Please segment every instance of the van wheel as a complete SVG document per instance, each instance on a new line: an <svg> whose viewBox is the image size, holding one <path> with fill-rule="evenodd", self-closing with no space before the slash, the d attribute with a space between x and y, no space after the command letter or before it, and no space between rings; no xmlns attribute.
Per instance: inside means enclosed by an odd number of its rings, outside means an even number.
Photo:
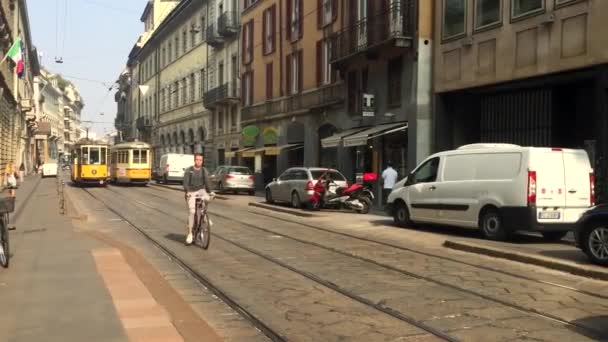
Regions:
<svg viewBox="0 0 608 342"><path fill-rule="evenodd" d="M568 232L542 232L543 238L548 241L552 241L556 242L561 240L566 236Z"/></svg>
<svg viewBox="0 0 608 342"><path fill-rule="evenodd" d="M396 204L395 202L395 207L393 215L394 221L395 224L401 227L406 227L411 225L412 223L410 219L410 214L408 209L405 203L401 202L397 202Z"/></svg>
<svg viewBox="0 0 608 342"><path fill-rule="evenodd" d="M608 229L606 225L598 224L594 224L591 228L586 230L581 241L582 248L586 255L590 258L593 263L604 266L608 265Z"/></svg>
<svg viewBox="0 0 608 342"><path fill-rule="evenodd" d="M499 213L495 209L491 209L486 211L482 216L479 223L480 229L485 238L492 240L503 241L507 240L509 236L507 229L503 226L503 221Z"/></svg>

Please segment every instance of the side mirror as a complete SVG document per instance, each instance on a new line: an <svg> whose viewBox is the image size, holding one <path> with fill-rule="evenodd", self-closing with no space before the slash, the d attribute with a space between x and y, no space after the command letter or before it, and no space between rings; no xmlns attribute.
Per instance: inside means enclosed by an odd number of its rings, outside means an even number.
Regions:
<svg viewBox="0 0 608 342"><path fill-rule="evenodd" d="M273 178L272 181L275 182L277 181L277 178Z"/></svg>

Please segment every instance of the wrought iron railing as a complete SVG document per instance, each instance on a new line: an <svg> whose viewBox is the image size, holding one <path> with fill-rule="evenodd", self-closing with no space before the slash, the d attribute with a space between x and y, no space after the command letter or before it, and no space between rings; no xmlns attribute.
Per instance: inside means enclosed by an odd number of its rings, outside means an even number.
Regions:
<svg viewBox="0 0 608 342"><path fill-rule="evenodd" d="M219 33L217 29L217 25L211 24L206 29L206 43L212 46L218 46L223 44L224 40L224 39Z"/></svg>
<svg viewBox="0 0 608 342"><path fill-rule="evenodd" d="M211 89L205 92L203 96L203 102L206 107L212 107L216 105L225 101L231 100L236 100L240 98L240 91L239 82L236 80L229 82L225 83L220 86Z"/></svg>
<svg viewBox="0 0 608 342"><path fill-rule="evenodd" d="M411 0L402 0L397 2L393 2L388 9L380 13L371 15L362 19L350 26L334 34L331 38L331 44L332 44L330 61L333 63L344 59L356 54L378 46L390 40L397 38L412 39L415 34L415 25L416 21L415 12L415 1Z"/></svg>
<svg viewBox="0 0 608 342"><path fill-rule="evenodd" d="M218 34L225 36L230 36L234 35L239 32L240 26L240 22L238 12L232 11L222 13L218 19Z"/></svg>
<svg viewBox="0 0 608 342"><path fill-rule="evenodd" d="M242 121L246 122L248 121L261 120L269 116L281 114L287 114L304 110L310 110L329 106L343 102L345 97L345 88L342 82L321 87L309 92L293 95L276 100L245 107L242 110Z"/></svg>

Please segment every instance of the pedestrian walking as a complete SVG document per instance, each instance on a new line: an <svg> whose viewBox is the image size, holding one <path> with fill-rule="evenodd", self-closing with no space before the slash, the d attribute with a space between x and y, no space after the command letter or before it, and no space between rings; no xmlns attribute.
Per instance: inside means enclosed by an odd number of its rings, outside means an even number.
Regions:
<svg viewBox="0 0 608 342"><path fill-rule="evenodd" d="M15 197L16 195L16 190L18 186L17 181L18 175L12 162L11 162L7 164L5 172L5 176L7 181L7 187L9 191L9 196L11 197Z"/></svg>
<svg viewBox="0 0 608 342"><path fill-rule="evenodd" d="M22 162L19 168L19 178L21 185L24 181L25 175L25 166L23 162Z"/></svg>
<svg viewBox="0 0 608 342"><path fill-rule="evenodd" d="M383 183L383 189L382 193L383 199L382 205L386 204L388 196L392 190L396 182L398 177L398 173L393 167L392 162L389 161L387 164L387 168L383 171L382 175Z"/></svg>

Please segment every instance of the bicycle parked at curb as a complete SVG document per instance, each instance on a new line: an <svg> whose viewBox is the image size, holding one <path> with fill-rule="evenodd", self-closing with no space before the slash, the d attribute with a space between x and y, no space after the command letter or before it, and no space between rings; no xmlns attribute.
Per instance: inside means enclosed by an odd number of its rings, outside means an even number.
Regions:
<svg viewBox="0 0 608 342"><path fill-rule="evenodd" d="M4 198L0 198L0 265L5 268L8 268L9 264L10 254L9 234L9 230L13 230L16 228L10 226L9 213L12 213L14 211L15 197L6 197Z"/></svg>
<svg viewBox="0 0 608 342"><path fill-rule="evenodd" d="M194 239L193 244L199 245L203 249L208 249L210 242L210 232L212 223L207 212L208 208L210 202L215 199L216 193L209 193L209 201L203 201L201 194L196 194L195 201L195 220L193 230Z"/></svg>

